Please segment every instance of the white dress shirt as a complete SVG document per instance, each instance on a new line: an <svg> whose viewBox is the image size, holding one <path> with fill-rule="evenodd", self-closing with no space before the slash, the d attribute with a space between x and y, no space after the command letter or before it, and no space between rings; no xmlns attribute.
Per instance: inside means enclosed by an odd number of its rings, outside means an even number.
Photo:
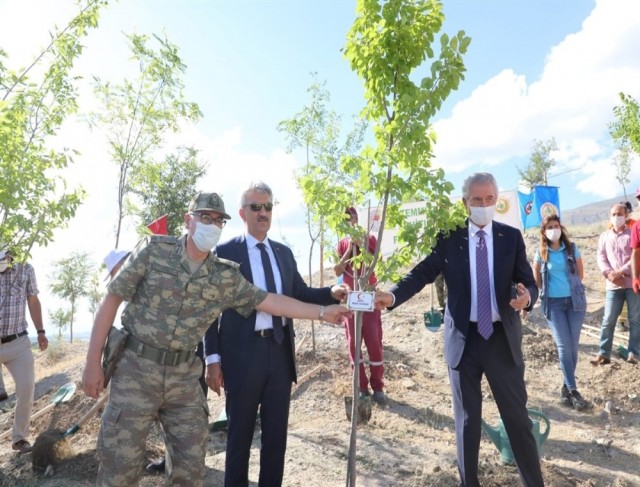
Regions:
<svg viewBox="0 0 640 487"><path fill-rule="evenodd" d="M259 242L265 245L271 264L274 276L275 283L278 295L282 293L282 280L273 250L270 246L268 238L261 242L254 237L246 233L245 238L249 257L249 261L254 285L267 291L266 278L262 262L260 249L256 246ZM272 322L272 315L266 312L261 311L257 311L256 317L255 330L271 329L273 327ZM206 357L205 361L207 365L220 362L220 354L211 354ZM219 316L219 325L222 325L223 315ZM283 327L287 324L283 321Z"/></svg>
<svg viewBox="0 0 640 487"><path fill-rule="evenodd" d="M253 279L253 284L263 290L267 290L266 277L262 263L261 252L257 245L259 242L265 245L272 267L277 293L282 294L282 281L278 266L274 254L273 249L270 247L268 238L261 242L249 234L246 234L246 241L249 257L249 261ZM272 328L272 315L266 312L258 311L256 317L255 331Z"/></svg>
<svg viewBox="0 0 640 487"><path fill-rule="evenodd" d="M485 242L487 250L491 296L492 320L493 322L501 320L495 295L494 270L493 239L492 226L493 222L491 222L481 229L469 219L468 233L469 231L469 253L470 273L471 295L471 304L469 321L477 322L477 287L476 264L476 249L479 242L478 231L483 230L485 234Z"/></svg>

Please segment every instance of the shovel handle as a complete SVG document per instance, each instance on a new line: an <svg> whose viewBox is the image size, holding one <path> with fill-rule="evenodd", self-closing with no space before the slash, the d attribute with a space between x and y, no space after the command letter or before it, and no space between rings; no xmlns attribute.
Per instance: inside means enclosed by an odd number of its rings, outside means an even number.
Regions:
<svg viewBox="0 0 640 487"><path fill-rule="evenodd" d="M57 402L53 402L43 408L35 413L31 416L31 420L35 419L45 414L52 409L58 404Z"/></svg>
<svg viewBox="0 0 640 487"><path fill-rule="evenodd" d="M72 435L76 433L80 429L82 425L88 421L103 404L107 401L109 397L109 393L107 392L100 397L90 409L81 417L79 421L72 426L64 433L63 437L67 437Z"/></svg>
<svg viewBox="0 0 640 487"><path fill-rule="evenodd" d="M31 416L31 420L32 420L46 413L55 407L57 403L51 403ZM8 429L10 430L4 432L4 433L0 434L0 439L2 439L10 435L13 430L14 429Z"/></svg>

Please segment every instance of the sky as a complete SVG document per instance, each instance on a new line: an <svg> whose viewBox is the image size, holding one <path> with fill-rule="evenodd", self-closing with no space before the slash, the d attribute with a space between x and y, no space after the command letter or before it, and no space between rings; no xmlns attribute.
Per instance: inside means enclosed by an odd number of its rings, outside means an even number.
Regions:
<svg viewBox="0 0 640 487"><path fill-rule="evenodd" d="M302 153L287 154L287 141L277 129L278 122L296 115L309 101L308 89L315 71L331 94L331 109L343 116L345 128L364 105L362 84L341 54L347 33L355 17L355 0L123 0L111 3L101 16L99 27L84 40L85 50L77 65L80 110L52 143L59 147L72 147L81 153L65 174L69 186L81 185L87 192L87 198L67 228L56 231L54 244L33 250L31 261L36 270L46 325L48 312L63 305L49 291L54 262L72 251L88 251L97 264L115 244L117 167L110 159L103 134L89 129L84 121L87 113L98 108L92 94L92 76L115 82L135 75L123 33L164 33L177 47L187 70L184 78L186 99L198 103L204 117L197 125L183 125L179 133L167 136L167 146L196 145L209 168L197 188L221 193L232 219L224 229L223 240L243 232L237 211L240 191L252 180L262 179L272 187L277 203L270 237L292 244L302 275L306 275L308 241L300 196L292 174L304 162ZM462 29L473 39L464 61L468 71L458 90L450 96L433 122L438 139L434 164L443 167L458 196L463 179L474 171L494 172L501 190L518 189L517 167L526 167L535 140L555 139L559 149L553 154L556 164L548 183L560 187L560 209L569 209L622 194L612 163L615 152L608 129L620 91L640 100L640 4L634 0L443 0L446 21L442 31L452 35ZM8 53L8 66L26 66L46 43L54 24L62 27L75 12L72 0L0 0L0 47ZM126 221L120 247L133 247L137 239L131 223ZM640 187L640 161L633 161L627 193ZM91 317L84 309L75 326L76 331L90 331Z"/></svg>

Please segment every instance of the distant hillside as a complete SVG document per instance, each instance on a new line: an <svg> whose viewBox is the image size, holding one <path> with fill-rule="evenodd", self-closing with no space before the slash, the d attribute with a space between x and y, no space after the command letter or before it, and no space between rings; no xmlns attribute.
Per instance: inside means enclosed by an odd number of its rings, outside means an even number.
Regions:
<svg viewBox="0 0 640 487"><path fill-rule="evenodd" d="M561 210L562 222L565 225L585 225L603 222L607 221L610 208L614 204L624 200L624 196L618 196L613 198L596 202L573 209L569 210ZM633 205L635 210L636 203L632 195L628 198Z"/></svg>

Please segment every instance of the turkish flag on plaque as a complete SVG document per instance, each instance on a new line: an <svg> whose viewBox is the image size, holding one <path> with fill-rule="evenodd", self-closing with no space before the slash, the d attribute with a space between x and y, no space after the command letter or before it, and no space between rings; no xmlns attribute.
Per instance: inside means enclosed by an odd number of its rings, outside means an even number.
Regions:
<svg viewBox="0 0 640 487"><path fill-rule="evenodd" d="M153 234L158 235L168 235L168 216L165 214L147 225L147 227Z"/></svg>

